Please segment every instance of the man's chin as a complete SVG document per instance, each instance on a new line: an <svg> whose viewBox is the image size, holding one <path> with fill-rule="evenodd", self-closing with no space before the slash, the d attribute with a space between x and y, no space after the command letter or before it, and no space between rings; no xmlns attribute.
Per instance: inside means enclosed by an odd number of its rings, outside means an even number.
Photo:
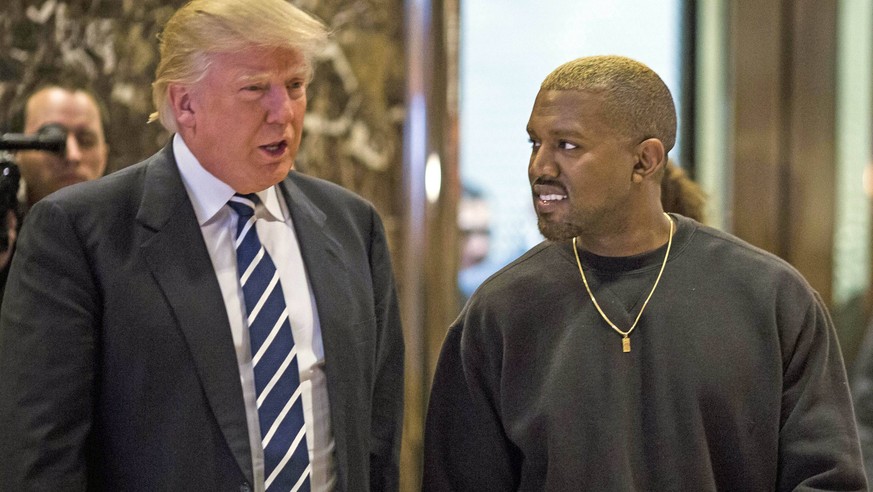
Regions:
<svg viewBox="0 0 873 492"><path fill-rule="evenodd" d="M538 227L542 235L547 239L551 241L560 241L572 239L574 237L579 235L578 228L569 223L554 223L540 218L538 221Z"/></svg>

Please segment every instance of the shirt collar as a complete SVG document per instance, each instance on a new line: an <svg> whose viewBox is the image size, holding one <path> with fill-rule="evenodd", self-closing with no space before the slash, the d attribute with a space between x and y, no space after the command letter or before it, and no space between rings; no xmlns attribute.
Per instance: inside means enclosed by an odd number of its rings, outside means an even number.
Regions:
<svg viewBox="0 0 873 492"><path fill-rule="evenodd" d="M200 227L213 219L235 193L234 189L213 175L202 166L179 134L175 134L173 140L173 150L177 165L195 212ZM263 208L266 213L265 219L271 220L285 220L286 216L275 186L272 186L256 193L264 207L258 207L259 211Z"/></svg>

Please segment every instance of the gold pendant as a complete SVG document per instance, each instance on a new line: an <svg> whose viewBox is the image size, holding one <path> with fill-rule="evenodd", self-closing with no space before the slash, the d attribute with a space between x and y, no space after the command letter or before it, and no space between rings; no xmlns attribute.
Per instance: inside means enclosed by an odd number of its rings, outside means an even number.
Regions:
<svg viewBox="0 0 873 492"><path fill-rule="evenodd" d="M624 336L622 339L622 348L624 353L627 353L631 351L630 342L630 340L628 336Z"/></svg>

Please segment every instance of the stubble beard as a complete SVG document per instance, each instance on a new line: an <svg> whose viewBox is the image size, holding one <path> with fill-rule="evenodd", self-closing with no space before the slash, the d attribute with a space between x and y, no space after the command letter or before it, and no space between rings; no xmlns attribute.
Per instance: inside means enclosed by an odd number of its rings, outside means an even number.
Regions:
<svg viewBox="0 0 873 492"><path fill-rule="evenodd" d="M571 222L553 222L541 216L538 219L538 227L541 234L547 239L551 241L560 241L572 239L574 237L581 235L581 227Z"/></svg>
<svg viewBox="0 0 873 492"><path fill-rule="evenodd" d="M601 230L608 225L603 219L616 216L617 211L606 206L594 207L587 207L577 204L571 204L567 214L559 217L551 217L538 214L538 227L542 235L548 240L555 242L569 240L575 237L583 238L595 231Z"/></svg>

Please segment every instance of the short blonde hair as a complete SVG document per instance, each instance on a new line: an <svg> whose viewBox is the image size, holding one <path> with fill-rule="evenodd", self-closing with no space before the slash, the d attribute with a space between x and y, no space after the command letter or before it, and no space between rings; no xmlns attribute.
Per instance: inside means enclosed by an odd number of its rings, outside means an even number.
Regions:
<svg viewBox="0 0 873 492"><path fill-rule="evenodd" d="M284 0L193 0L178 10L166 24L160 37L160 59L152 89L153 102L157 110L149 116L149 122L159 120L166 129L172 132L178 131L168 97L168 89L171 83L194 84L203 78L210 65L211 57L216 54L239 52L251 48L265 48L293 50L302 53L311 79L312 73L312 59L324 45L329 34L323 23Z"/></svg>
<svg viewBox="0 0 873 492"><path fill-rule="evenodd" d="M674 102L669 90L661 78L647 66L630 58L612 55L580 58L561 65L548 75L541 85L541 90L574 90L601 94L604 98L604 112L611 127L629 137L639 139L656 138L660 140L667 151L672 149L676 141L677 120Z"/></svg>

